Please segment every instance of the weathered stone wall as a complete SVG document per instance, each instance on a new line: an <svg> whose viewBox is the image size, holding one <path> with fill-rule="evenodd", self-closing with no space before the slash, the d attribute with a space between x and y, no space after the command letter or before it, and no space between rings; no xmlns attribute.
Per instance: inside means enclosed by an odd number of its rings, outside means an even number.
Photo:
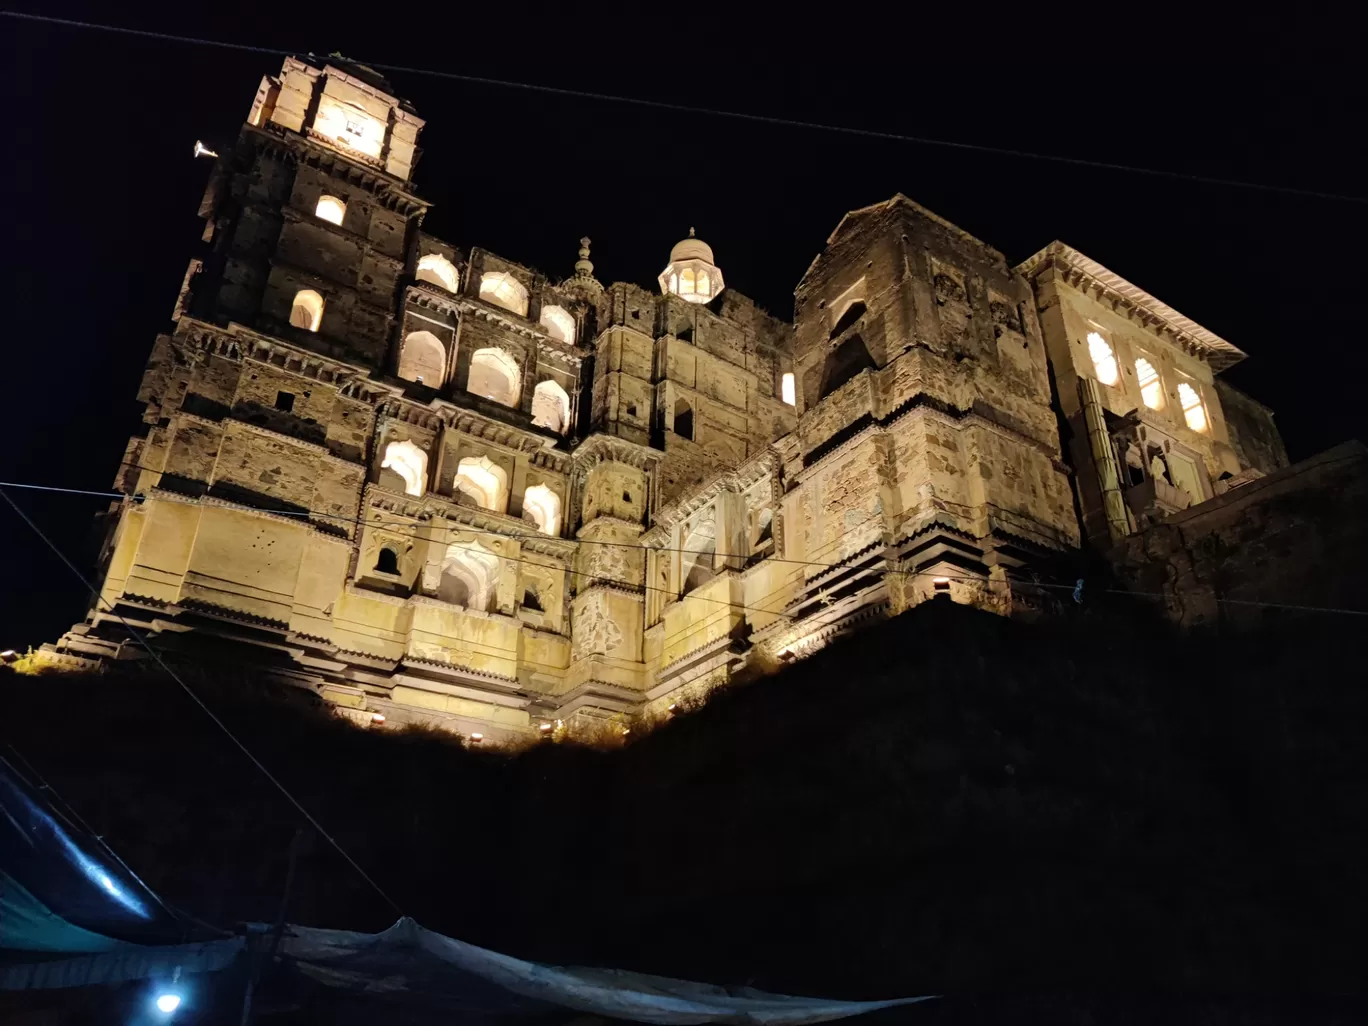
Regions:
<svg viewBox="0 0 1368 1026"><path fill-rule="evenodd" d="M1359 442L1349 442L1261 479L1242 485L1125 539L1110 555L1117 572L1132 590L1152 595L1168 616L1186 626L1228 623L1249 625L1317 614L1277 607L1313 606L1344 609L1364 609L1362 581L1368 577L1368 518L1346 512L1368 509L1368 448Z"/></svg>
<svg viewBox="0 0 1368 1026"><path fill-rule="evenodd" d="M1273 412L1219 377L1214 380L1214 388L1224 417L1230 444L1238 458L1241 467L1252 467L1267 475L1289 466L1289 462L1283 441L1273 421Z"/></svg>

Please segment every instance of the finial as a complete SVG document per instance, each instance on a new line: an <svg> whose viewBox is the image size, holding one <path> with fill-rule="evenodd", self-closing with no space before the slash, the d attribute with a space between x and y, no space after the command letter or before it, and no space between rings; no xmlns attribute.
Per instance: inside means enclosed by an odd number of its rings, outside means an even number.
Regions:
<svg viewBox="0 0 1368 1026"><path fill-rule="evenodd" d="M689 229L689 237L691 238L695 237L695 228L691 226Z"/></svg>
<svg viewBox="0 0 1368 1026"><path fill-rule="evenodd" d="M580 238L580 247L578 253L579 258L573 267L578 277L591 277L595 266L589 261L591 240L588 236Z"/></svg>

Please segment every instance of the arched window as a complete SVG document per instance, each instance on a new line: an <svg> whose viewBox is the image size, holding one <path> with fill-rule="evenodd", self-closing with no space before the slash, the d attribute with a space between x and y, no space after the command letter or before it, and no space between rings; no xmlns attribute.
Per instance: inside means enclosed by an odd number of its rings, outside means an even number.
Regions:
<svg viewBox="0 0 1368 1026"><path fill-rule="evenodd" d="M569 312L558 306L543 306L540 317L540 324L550 336L571 346L575 343L575 320Z"/></svg>
<svg viewBox="0 0 1368 1026"><path fill-rule="evenodd" d="M755 544L760 545L773 538L773 512L769 508L760 511L756 519L757 532Z"/></svg>
<svg viewBox="0 0 1368 1026"><path fill-rule="evenodd" d="M399 480L405 493L416 496L424 494L427 469L427 454L413 442L405 440L388 443L385 448L382 464L381 484L392 488L396 482L386 480L384 471L391 471Z"/></svg>
<svg viewBox="0 0 1368 1026"><path fill-rule="evenodd" d="M792 406L796 406L796 400L795 377L791 371L783 374L781 381L781 397L783 402Z"/></svg>
<svg viewBox="0 0 1368 1026"><path fill-rule="evenodd" d="M688 594L713 576L716 551L715 524L711 519L707 519L694 528L686 537L681 552L682 583L681 595Z"/></svg>
<svg viewBox="0 0 1368 1026"><path fill-rule="evenodd" d="M398 555L397 550L387 546L380 549L374 569L378 572L396 575L400 574Z"/></svg>
<svg viewBox="0 0 1368 1026"><path fill-rule="evenodd" d="M546 427L557 433L563 433L569 425L569 397L559 384L550 379L539 383L534 390L532 406L533 421L535 425Z"/></svg>
<svg viewBox="0 0 1368 1026"><path fill-rule="evenodd" d="M434 284L453 293L458 290L459 278L455 266L441 254L431 253L421 257L417 265L416 279Z"/></svg>
<svg viewBox="0 0 1368 1026"><path fill-rule="evenodd" d="M516 406L519 398L519 370L516 362L507 352L497 348L479 349L472 355L466 390L508 406Z"/></svg>
<svg viewBox="0 0 1368 1026"><path fill-rule="evenodd" d="M1208 426L1208 418L1199 392L1193 385L1187 382L1180 382L1178 386L1178 395L1180 404L1187 426L1192 430L1202 432L1206 431Z"/></svg>
<svg viewBox="0 0 1368 1026"><path fill-rule="evenodd" d="M689 403L683 399L676 401L674 412L673 429L675 433L690 440L694 438L693 412Z"/></svg>
<svg viewBox="0 0 1368 1026"><path fill-rule="evenodd" d="M505 272L486 272L481 279L479 297L492 304L519 315L525 317L528 309L528 291L514 276Z"/></svg>
<svg viewBox="0 0 1368 1026"><path fill-rule="evenodd" d="M446 357L445 349L441 342L433 333L426 331L415 331L405 336L401 349L399 367L399 377L424 384L438 389L443 383Z"/></svg>
<svg viewBox="0 0 1368 1026"><path fill-rule="evenodd" d="M472 545L456 543L449 546L444 557L437 596L444 601L482 611L488 611L495 594L499 563L496 556Z"/></svg>
<svg viewBox="0 0 1368 1026"><path fill-rule="evenodd" d="M1158 371L1146 358L1141 357L1136 360L1136 372L1143 403L1150 409L1159 409L1162 404L1162 387Z"/></svg>
<svg viewBox="0 0 1368 1026"><path fill-rule="evenodd" d="M1097 379L1104 384L1115 385L1119 382L1119 368L1112 348L1099 332L1090 332L1087 336L1087 342Z"/></svg>
<svg viewBox="0 0 1368 1026"><path fill-rule="evenodd" d="M559 496L546 485L540 484L525 489L523 501L523 519L530 519L543 534L558 536L560 531L561 503Z"/></svg>
<svg viewBox="0 0 1368 1026"><path fill-rule="evenodd" d="M324 305L324 298L317 291L305 289L297 292L294 298L290 318L290 322L292 326L314 332L318 331L323 313Z"/></svg>
<svg viewBox="0 0 1368 1026"><path fill-rule="evenodd" d="M824 366L819 398L824 398L833 393L865 370L875 368L875 364L859 334L852 334L827 356Z"/></svg>
<svg viewBox="0 0 1368 1026"><path fill-rule="evenodd" d="M679 295L693 295L696 291L696 278L694 270L686 267L680 273L680 282Z"/></svg>
<svg viewBox="0 0 1368 1026"><path fill-rule="evenodd" d="M323 195L319 200L316 206L315 212L316 218L341 226L345 215L346 204L335 196Z"/></svg>
<svg viewBox="0 0 1368 1026"><path fill-rule="evenodd" d="M464 495L478 506L496 512L503 512L507 507L508 476L506 471L487 457L467 457L459 461L454 484L459 494Z"/></svg>

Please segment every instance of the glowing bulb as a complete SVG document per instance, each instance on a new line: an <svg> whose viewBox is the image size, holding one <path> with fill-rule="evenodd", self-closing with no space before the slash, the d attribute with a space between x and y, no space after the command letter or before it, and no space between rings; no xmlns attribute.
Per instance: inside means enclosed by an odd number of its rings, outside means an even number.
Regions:
<svg viewBox="0 0 1368 1026"><path fill-rule="evenodd" d="M164 993L157 997L155 1003L158 1010L164 1014L169 1015L175 1012L181 1004L181 997L173 993Z"/></svg>
<svg viewBox="0 0 1368 1026"><path fill-rule="evenodd" d="M372 722L375 724L383 724L386 720L384 714L376 712L372 714Z"/></svg>
<svg viewBox="0 0 1368 1026"><path fill-rule="evenodd" d="M541 732L549 732L553 729L551 723L542 723L539 728Z"/></svg>
<svg viewBox="0 0 1368 1026"><path fill-rule="evenodd" d="M948 586L951 580L947 577L935 577L933 580L933 584L940 586Z"/></svg>
<svg viewBox="0 0 1368 1026"><path fill-rule="evenodd" d="M477 743L481 742L483 739L483 733L475 732L470 735L470 741Z"/></svg>

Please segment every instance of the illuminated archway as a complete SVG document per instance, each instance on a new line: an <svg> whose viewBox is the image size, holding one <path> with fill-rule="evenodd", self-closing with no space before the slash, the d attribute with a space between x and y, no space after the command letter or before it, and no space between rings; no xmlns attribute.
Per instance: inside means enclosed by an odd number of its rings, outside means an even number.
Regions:
<svg viewBox="0 0 1368 1026"><path fill-rule="evenodd" d="M324 298L314 290L305 289L296 293L293 301L290 320L292 326L314 332L318 332L324 308Z"/></svg>
<svg viewBox="0 0 1368 1026"><path fill-rule="evenodd" d="M488 398L507 406L516 406L519 398L519 368L515 360L502 349L494 348L479 349L472 355L467 384L468 391Z"/></svg>
<svg viewBox="0 0 1368 1026"><path fill-rule="evenodd" d="M532 406L533 421L535 425L546 427L557 433L563 433L569 425L569 396L559 384L550 379L539 383L534 390Z"/></svg>
<svg viewBox="0 0 1368 1026"><path fill-rule="evenodd" d="M438 599L469 608L487 612L492 603L496 588L499 563L498 557L471 544L454 543L447 548L442 565L438 588Z"/></svg>
<svg viewBox="0 0 1368 1026"><path fill-rule="evenodd" d="M507 504L508 478L506 471L487 457L466 457L459 462L454 483L456 489L480 507L497 512L504 512Z"/></svg>
<svg viewBox="0 0 1368 1026"><path fill-rule="evenodd" d="M316 204L315 217L341 227L345 216L346 204L338 198L330 195L323 195Z"/></svg>
<svg viewBox="0 0 1368 1026"><path fill-rule="evenodd" d="M527 488L524 493L523 504L524 518L531 519L542 533L555 536L560 534L561 502L559 496L546 485L540 484Z"/></svg>
<svg viewBox="0 0 1368 1026"><path fill-rule="evenodd" d="M481 299L526 318L528 308L528 291L513 275L506 272L486 272L481 278L479 295Z"/></svg>
<svg viewBox="0 0 1368 1026"><path fill-rule="evenodd" d="M575 344L575 320L569 312L558 306L543 306L540 317L540 325L554 338L564 343L571 345Z"/></svg>
<svg viewBox="0 0 1368 1026"><path fill-rule="evenodd" d="M434 284L453 293L458 290L459 278L455 266L442 255L433 253L422 256L417 264L416 279Z"/></svg>
<svg viewBox="0 0 1368 1026"><path fill-rule="evenodd" d="M410 495L421 496L425 490L428 455L413 442L406 440L388 443L385 448L381 469L393 471L403 481L403 490ZM382 484L385 478L382 472Z"/></svg>
<svg viewBox="0 0 1368 1026"><path fill-rule="evenodd" d="M443 384L446 354L442 343L433 333L426 331L417 331L408 334L404 339L400 354L399 377L438 388Z"/></svg>

